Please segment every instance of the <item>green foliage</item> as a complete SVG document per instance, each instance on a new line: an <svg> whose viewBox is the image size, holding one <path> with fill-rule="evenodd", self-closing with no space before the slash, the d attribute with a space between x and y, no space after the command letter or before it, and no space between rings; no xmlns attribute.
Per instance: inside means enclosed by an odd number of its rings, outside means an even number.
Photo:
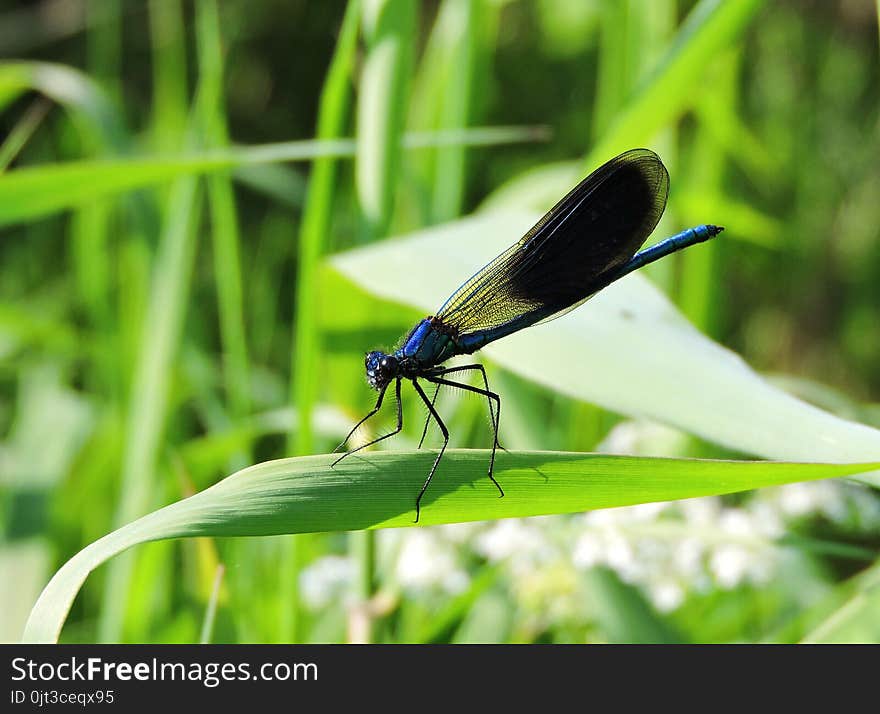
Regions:
<svg viewBox="0 0 880 714"><path fill-rule="evenodd" d="M880 338L876 299L879 207L877 17L865 9L818 3L805 7L748 0L588 0L299 3L221 3L212 0L88 4L84 23L60 42L40 5L1 15L0 54L23 59L0 62L0 567L0 639L26 638L37 641L220 641L559 642L878 641ZM412 528L413 501L435 451L416 452L425 410L405 399L403 432L386 451L358 454L331 470L326 455L376 398L363 383L363 351L388 347L598 163L636 144L654 147L671 170L670 204L654 239L704 221L727 226L722 236L629 277L565 318L512 336L480 353L504 402L498 472L505 498L485 478L487 451L451 448L427 494L419 528ZM457 446L486 448L489 436L485 401L445 392L438 401ZM364 430L375 436L393 417L385 414Z"/></svg>
<svg viewBox="0 0 880 714"><path fill-rule="evenodd" d="M412 526L414 521L413 499L432 454L397 452L372 455L368 469L358 463L330 468L328 456L278 460L250 467L193 496L148 515L106 536L78 554L53 578L33 610L24 634L26 641L56 641L70 605L88 573L105 560L137 544L160 539L193 536L258 536ZM572 512L725 493L790 482L844 476L880 468L880 463L840 465L657 459L549 452L511 452L499 456L495 476L509 490L509 495L499 499L491 482L477 478L488 457L488 451L449 451L445 457L443 472L425 496L420 526ZM611 577L597 575L600 589L621 588Z"/></svg>

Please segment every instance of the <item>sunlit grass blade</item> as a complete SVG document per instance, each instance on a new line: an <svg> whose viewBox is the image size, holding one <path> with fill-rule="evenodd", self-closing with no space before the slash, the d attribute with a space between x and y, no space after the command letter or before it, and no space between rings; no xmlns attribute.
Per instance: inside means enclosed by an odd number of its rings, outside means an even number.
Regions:
<svg viewBox="0 0 880 714"><path fill-rule="evenodd" d="M362 26L368 49L361 72L357 113L357 133L358 143L355 167L356 187L367 230L374 236L383 236L387 230L393 205L393 190L400 160L400 144L408 103L411 65L414 51L418 5L407 0L364 0Z"/></svg>
<svg viewBox="0 0 880 714"><path fill-rule="evenodd" d="M231 419L236 422L250 412L250 374L247 345L245 336L242 281L239 251L239 219L230 173L217 171L207 178L207 190L211 219L215 279L223 354L223 370L226 395ZM207 145L218 147L226 146L228 139L223 94L223 56L221 41L219 10L214 0L201 0L197 5L197 32L200 74L199 114ZM251 462L246 448L239 456L235 468Z"/></svg>
<svg viewBox="0 0 880 714"><path fill-rule="evenodd" d="M294 302L293 343L290 352L291 378L289 392L299 418L295 426L287 434L287 454L314 453L314 412L320 389L321 338L318 321L318 285L319 263L331 238L332 211L337 190L338 165L335 157L324 157L315 161L310 176L297 244L297 269ZM336 140L345 133L353 91L352 87L362 10L361 0L349 0L336 46L321 93L316 131L318 140ZM303 553L307 548L306 536L300 536L287 542L284 557L285 576L280 583L280 599L285 603L279 629L281 639L297 642L301 637L302 606L299 591L299 578L305 559Z"/></svg>
<svg viewBox="0 0 880 714"><path fill-rule="evenodd" d="M82 161L23 168L0 175L0 226L43 216L99 198L167 182L181 176L225 170L240 166L289 161L307 161L323 157L352 157L356 150L355 140L341 139L332 141L296 141L193 154L94 161ZM458 143L480 145L537 141L545 138L545 132L529 127L482 127L468 130L407 135L403 139L403 147L409 149Z"/></svg>
<svg viewBox="0 0 880 714"><path fill-rule="evenodd" d="M288 436L288 453L307 454L313 451L312 411L317 397L317 370L320 348L317 320L317 280L318 264L329 240L333 201L336 187L337 167L334 159L327 157L315 161L311 173L299 232L294 327L294 343L291 347L291 398L300 418L294 431ZM352 0L347 7L335 53L329 69L320 101L317 131L317 140L333 140L344 134L351 98L351 76L354 68L359 22L360 2Z"/></svg>
<svg viewBox="0 0 880 714"><path fill-rule="evenodd" d="M139 351L135 367L127 425L120 497L115 522L125 522L148 509L151 499L151 485L164 432L172 371L186 309L186 300L195 252L195 225L199 211L198 190L195 178L187 177L179 180L172 189L164 234L154 270L147 316L143 326ZM125 594L128 590L132 564L122 560L108 577L100 630L102 641L117 641L122 623Z"/></svg>
<svg viewBox="0 0 880 714"><path fill-rule="evenodd" d="M182 332L196 252L196 229L200 216L200 187L196 177L184 176L175 181L161 196L163 226L158 252L153 262L147 310L139 340L127 410L121 481L114 523L124 523L150 510L157 485L156 468L166 428L174 364ZM153 104L153 142L162 150L176 150L186 142L190 146L201 146L185 132L189 110L183 30L183 10L181 0L152 0L149 11L153 65L153 80L157 90ZM126 629L138 638L144 636L153 608L148 598L141 597L138 579L154 582L168 566L168 559L152 552L148 558L122 557L111 565L103 592L103 604L98 625L98 638L104 642L120 642ZM174 61L159 57L167 53Z"/></svg>
<svg viewBox="0 0 880 714"><path fill-rule="evenodd" d="M115 247L119 240L119 232L111 232L115 206L111 201L99 199L84 204L71 216L70 231L70 246L77 297L85 310L91 326L109 336L113 331L112 289L114 270L113 259ZM121 8L113 3L89 3L87 10L93 21L86 36L89 75L100 82L101 91L106 94L112 106L118 106L121 99L121 89L117 80L121 69ZM113 351L108 350L99 356L98 362L88 376L88 382L93 388L105 391L118 390L118 368L114 363ZM81 150L87 158L105 157L120 147L117 141L110 141L99 132L81 128ZM110 99L111 93L117 103Z"/></svg>
<svg viewBox="0 0 880 714"><path fill-rule="evenodd" d="M661 129L668 126L703 96L700 85L706 78L705 70L719 51L739 40L764 0L701 0L691 11L669 50L659 60L656 69L646 76L590 149L585 163L590 170L624 150L650 143ZM569 187L533 182L528 205L547 210ZM520 193L516 185L525 178L515 178L497 191Z"/></svg>
<svg viewBox="0 0 880 714"><path fill-rule="evenodd" d="M711 241L699 251L682 251L668 264L680 267L674 289L667 292L673 295L677 306L693 325L706 335L716 334L724 306L719 297L721 293L721 255L725 247L720 241ZM700 124L695 128L691 163L685 169L683 165L681 186L691 187L694 194L705 189L707 193L720 193L726 168L724 155L710 133ZM728 50L721 53L716 61L717 69L715 80L706 92L707 102L729 108L732 112L736 105L738 69L733 54ZM705 214L713 216L711 221L724 226L732 225L714 214ZM703 219L697 219L696 224L702 223Z"/></svg>
<svg viewBox="0 0 880 714"><path fill-rule="evenodd" d="M410 127L419 129L462 128L476 121L474 105L479 104L475 89L480 82L479 72L484 71L488 27L494 24L498 10L483 0L445 0L440 6L415 76L409 119ZM418 180L413 182L419 191L418 199L429 224L450 219L460 215L466 184L466 150L464 146L457 146L415 157L409 170L418 174Z"/></svg>
<svg viewBox="0 0 880 714"><path fill-rule="evenodd" d="M684 222L691 224L698 224L707 216L712 216L712 220L725 227L725 240L736 240L766 249L779 249L782 245L782 238L785 234L785 229L781 221L763 212L750 203L726 196L710 187L700 186L699 192L685 186L682 191L676 193L675 201Z"/></svg>
<svg viewBox="0 0 880 714"><path fill-rule="evenodd" d="M368 49L360 75L356 122L358 148L355 163L355 186L361 210L363 231L367 238L374 240L384 238L391 224L396 183L400 177L401 155L401 140L409 104L411 67L414 57L419 5L405 0L363 0L361 25ZM349 547L354 546L360 571L358 595L364 604L370 600L374 581L376 545L374 533L353 534ZM372 621L366 620L364 630L359 636L362 642L372 639Z"/></svg>
<svg viewBox="0 0 880 714"><path fill-rule="evenodd" d="M560 319L516 333L485 348L482 353L509 370L563 394L621 413L660 421L737 451L769 458L823 461L850 461L880 457L880 431L833 416L776 389L747 366L740 357L700 334L648 280L634 273L608 287L583 306ZM540 216L516 211L483 214L412 234L409 239L389 241L335 256L331 263L352 281L376 295L432 313L462 280L526 232ZM877 474L863 479L880 485Z"/></svg>
<svg viewBox="0 0 880 714"><path fill-rule="evenodd" d="M157 151L170 151L178 149L182 144L187 124L189 107L186 66L187 62L184 12L183 3L179 0L150 0L148 14L152 52L152 77L153 83L151 128L153 143Z"/></svg>
<svg viewBox="0 0 880 714"><path fill-rule="evenodd" d="M637 86L665 48L675 29L676 6L671 0L622 0L601 5L601 29L599 47L599 63L597 75L597 92L595 101L592 133L598 140L604 134L633 92L633 87Z"/></svg>
<svg viewBox="0 0 880 714"><path fill-rule="evenodd" d="M332 454L279 460L252 466L193 496L138 519L88 546L56 573L33 608L24 633L26 642L56 642L73 600L89 573L106 560L140 543L171 538L197 536L252 536L413 526L414 500L433 455L428 451L374 452L331 468ZM507 492L502 499L485 475L488 450L449 450L422 505L420 526L459 522L571 512L728 493L786 483L848 476L880 468L880 462L860 464L810 464L645 458L558 452L507 452L497 455L496 476Z"/></svg>
<svg viewBox="0 0 880 714"><path fill-rule="evenodd" d="M679 31L675 42L658 64L657 69L646 78L589 153L587 164L592 167L620 151L642 144L651 139L656 132L676 118L701 94L696 90L707 66L720 49L728 46L737 41L764 0L702 0L693 9Z"/></svg>

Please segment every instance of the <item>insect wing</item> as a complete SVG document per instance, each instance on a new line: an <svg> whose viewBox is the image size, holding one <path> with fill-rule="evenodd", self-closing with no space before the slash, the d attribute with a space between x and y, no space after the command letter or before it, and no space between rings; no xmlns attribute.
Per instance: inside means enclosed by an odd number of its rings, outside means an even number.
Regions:
<svg viewBox="0 0 880 714"><path fill-rule="evenodd" d="M489 330L517 321L517 329L564 314L607 285L609 276L634 255L655 228L665 208L669 181L668 174L659 157L648 149L633 149L612 159L585 178L561 200L521 239L475 274L452 295L436 314L438 318L461 334Z"/></svg>

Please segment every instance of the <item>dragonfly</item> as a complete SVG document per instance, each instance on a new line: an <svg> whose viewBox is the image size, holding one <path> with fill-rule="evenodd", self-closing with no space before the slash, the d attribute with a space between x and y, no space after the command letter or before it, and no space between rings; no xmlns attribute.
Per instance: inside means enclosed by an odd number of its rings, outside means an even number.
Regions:
<svg viewBox="0 0 880 714"><path fill-rule="evenodd" d="M447 367L443 364L455 356L470 355L488 344L533 325L543 323L566 314L615 281L652 262L718 235L724 227L700 224L638 251L655 228L666 206L670 177L659 156L648 148L631 149L608 161L581 181L548 212L523 237L474 274L456 290L436 312L417 323L391 352L372 350L365 355L366 379L379 396L372 410L356 424L336 450L343 449L357 430L380 410L392 383L397 407L396 429L342 454L332 463L333 467L348 456L398 434L403 428L401 385L407 380L429 411L419 445L421 449L432 417L442 433L443 443L415 500L416 524L420 516L421 503L449 443L449 431L435 406L440 387L451 387L486 397L494 436L487 474L503 498L504 492L494 475L501 411L501 397L490 389L484 366L478 363ZM458 381L469 372L481 375L482 387ZM432 399L428 397L419 380L435 385Z"/></svg>

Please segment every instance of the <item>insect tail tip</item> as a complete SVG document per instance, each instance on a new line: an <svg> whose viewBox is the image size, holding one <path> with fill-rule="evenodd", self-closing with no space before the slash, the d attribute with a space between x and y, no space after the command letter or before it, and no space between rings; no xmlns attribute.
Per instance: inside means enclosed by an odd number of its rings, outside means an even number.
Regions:
<svg viewBox="0 0 880 714"><path fill-rule="evenodd" d="M711 236L713 237L718 235L720 233L725 230L725 227L716 225L708 225L707 227Z"/></svg>

